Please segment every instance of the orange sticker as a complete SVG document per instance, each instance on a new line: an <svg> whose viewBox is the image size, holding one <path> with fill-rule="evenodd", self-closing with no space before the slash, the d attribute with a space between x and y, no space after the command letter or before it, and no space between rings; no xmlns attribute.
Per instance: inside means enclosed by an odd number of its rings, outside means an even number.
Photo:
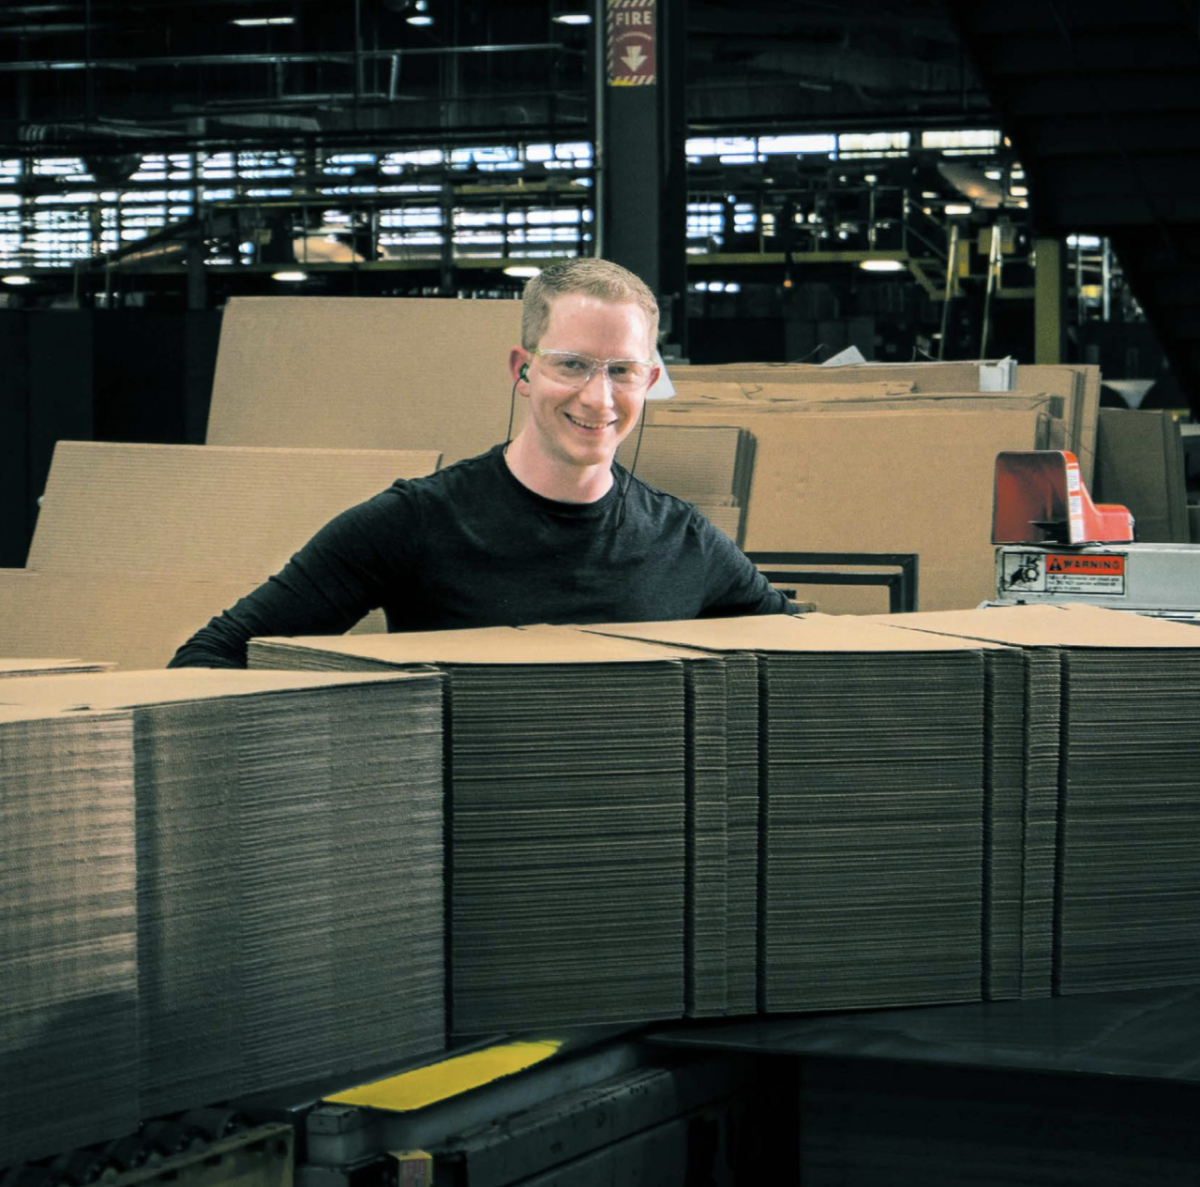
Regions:
<svg viewBox="0 0 1200 1187"><path fill-rule="evenodd" d="M1051 574L1090 576L1123 577L1125 573L1125 555L1087 555L1051 554L1046 557L1046 573Z"/></svg>

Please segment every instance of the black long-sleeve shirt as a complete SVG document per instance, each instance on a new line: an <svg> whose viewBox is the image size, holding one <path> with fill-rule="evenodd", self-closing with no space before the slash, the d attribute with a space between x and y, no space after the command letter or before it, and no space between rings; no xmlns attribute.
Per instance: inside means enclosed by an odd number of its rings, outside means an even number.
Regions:
<svg viewBox="0 0 1200 1187"><path fill-rule="evenodd" d="M381 494L342 513L317 533L277 575L198 631L174 656L170 666L245 667L247 642L253 637L344 633L372 609L383 607L390 631L430 630L502 625L646 621L789 611L789 602L767 582L742 552L690 504L650 487L614 464L614 486L599 500L586 504L560 503L526 489L510 472L498 447L420 479L400 480Z"/></svg>

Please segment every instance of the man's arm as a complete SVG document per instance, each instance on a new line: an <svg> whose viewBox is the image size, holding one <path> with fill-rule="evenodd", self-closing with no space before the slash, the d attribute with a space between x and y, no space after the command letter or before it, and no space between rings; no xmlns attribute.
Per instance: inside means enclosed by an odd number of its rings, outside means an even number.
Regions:
<svg viewBox="0 0 1200 1187"><path fill-rule="evenodd" d="M795 606L785 595L770 585L761 572L732 540L697 512L697 518L704 524L703 535L706 557L705 605L701 612L701 617L719 617L766 614L795 614Z"/></svg>
<svg viewBox="0 0 1200 1187"><path fill-rule="evenodd" d="M396 517L395 489L339 515L321 530L276 575L196 632L175 654L168 667L247 667L247 644L252 637L345 633L370 611L383 603L388 586L396 571L404 567L402 555L390 545L407 537Z"/></svg>

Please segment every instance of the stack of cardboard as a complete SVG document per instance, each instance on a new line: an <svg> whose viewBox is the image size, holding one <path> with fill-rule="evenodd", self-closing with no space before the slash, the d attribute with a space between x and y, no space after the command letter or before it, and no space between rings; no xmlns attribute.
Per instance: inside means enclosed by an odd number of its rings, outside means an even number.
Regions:
<svg viewBox="0 0 1200 1187"><path fill-rule="evenodd" d="M654 426L723 425L749 429L758 443L742 544L754 552L916 553L922 609L971 607L994 594L990 514L995 455L1005 449L1069 448L1091 467L1099 377L1094 368L1040 368L1028 378L1013 364L930 363L839 367L745 364L672 370L677 398L647 406ZM886 608L884 587L801 586L797 595L826 609L858 613Z"/></svg>
<svg viewBox="0 0 1200 1187"><path fill-rule="evenodd" d="M11 610L0 621L0 655L29 656L63 653L135 667L162 666L194 631L278 570L313 533L345 508L372 496L400 477L415 477L437 469L438 453L227 448L62 442L57 446L26 570L0 570L0 587ZM363 624L369 629L383 628L378 614Z"/></svg>
<svg viewBox="0 0 1200 1187"><path fill-rule="evenodd" d="M1095 488L1092 492L1096 501L1126 506L1135 517L1135 538L1142 542L1189 542L1191 537L1183 445L1179 425L1168 410L1140 411L1107 408L1100 411Z"/></svg>
<svg viewBox="0 0 1200 1187"><path fill-rule="evenodd" d="M955 641L952 647L898 647L879 626L817 616L803 618L771 617L585 628L678 645L758 655L762 694L759 967L759 1008L783 1011L978 999L981 994L984 675L978 645Z"/></svg>
<svg viewBox="0 0 1200 1187"><path fill-rule="evenodd" d="M1200 705L1200 641L1190 626L1095 608L1045 606L897 618L896 627L947 632L1012 645L1061 673L1061 754L1026 755L1027 770L1054 760L1057 827L1049 874L1054 887L1053 980L1055 991L1063 994L1193 983L1200 974L1200 868L1193 858L1200 835L1200 739L1193 725ZM1030 820L1027 794L1025 852L1030 861ZM1027 731L1027 748L1038 744Z"/></svg>
<svg viewBox="0 0 1200 1187"><path fill-rule="evenodd" d="M139 1119L138 1094L133 725L129 712L55 714L0 706L0 986L0 1168L135 1129Z"/></svg>
<svg viewBox="0 0 1200 1187"><path fill-rule="evenodd" d="M0 658L0 679L28 675L43 675L94 672L104 670L112 665L69 659L54 659L40 658L16 659Z"/></svg>
<svg viewBox="0 0 1200 1187"><path fill-rule="evenodd" d="M753 434L735 426L722 427L650 426L643 431L639 449L637 434L630 434L619 451L618 460L648 484L694 504L711 521L737 543L741 542L745 506L749 498L755 447Z"/></svg>
<svg viewBox="0 0 1200 1187"><path fill-rule="evenodd" d="M718 1016L730 1011L729 991L732 972L727 958L730 934L729 905L731 807L729 802L731 745L737 761L746 762L744 738L735 735L740 723L730 721L728 664L723 657L699 650L649 647L642 649L645 656L678 659L684 664L685 688L685 828L684 941L685 1015L689 1017ZM571 627L530 626L521 631L555 638L574 649L595 650L602 656L612 644ZM750 760L757 767L756 746Z"/></svg>
<svg viewBox="0 0 1200 1187"><path fill-rule="evenodd" d="M199 670L24 678L0 684L0 703L42 709L132 710L135 745L139 1004L140 1108L144 1116L372 1067L439 1049L444 1043L441 681L436 675L351 676Z"/></svg>
<svg viewBox="0 0 1200 1187"><path fill-rule="evenodd" d="M686 811L685 678L681 659L661 649L597 638L575 640L560 632L496 628L470 631L251 641L250 664L291 668L375 670L436 664L448 674L447 818L451 1026L458 1035L536 1027L633 1021L680 1016L684 1009Z"/></svg>

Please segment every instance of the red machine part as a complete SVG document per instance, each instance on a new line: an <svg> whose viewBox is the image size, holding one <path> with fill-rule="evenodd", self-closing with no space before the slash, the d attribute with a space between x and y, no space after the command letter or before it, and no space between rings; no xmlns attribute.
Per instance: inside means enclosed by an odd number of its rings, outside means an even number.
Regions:
<svg viewBox="0 0 1200 1187"><path fill-rule="evenodd" d="M1113 504L1094 504L1082 480L1078 460L1070 451L1005 451L996 458L992 543L1058 543L1076 545L1099 543L1131 542L1134 538L1134 518L1126 507Z"/></svg>

